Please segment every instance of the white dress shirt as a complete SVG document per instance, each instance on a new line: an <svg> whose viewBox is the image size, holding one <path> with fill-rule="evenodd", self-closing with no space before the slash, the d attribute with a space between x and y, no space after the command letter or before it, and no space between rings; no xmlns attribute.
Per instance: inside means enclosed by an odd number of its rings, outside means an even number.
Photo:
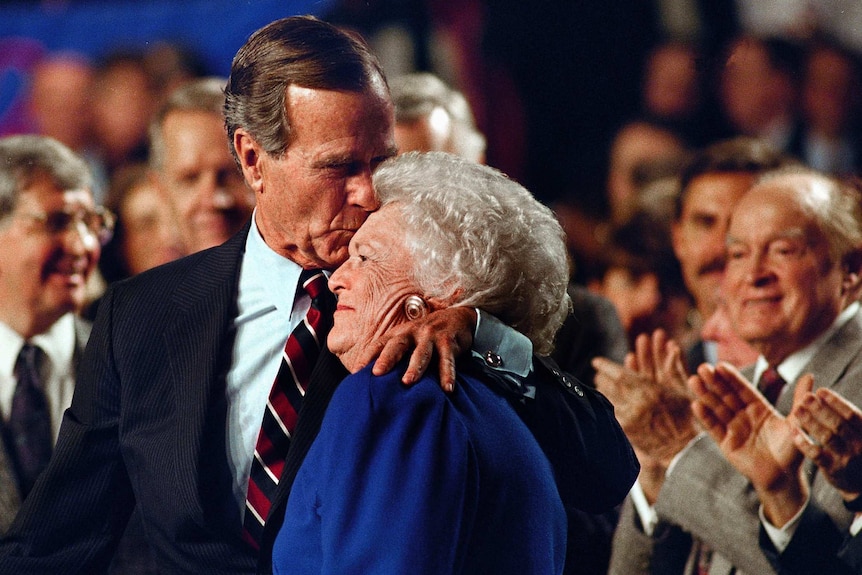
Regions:
<svg viewBox="0 0 862 575"><path fill-rule="evenodd" d="M266 403L280 365L282 351L287 337L304 317L310 306L310 296L304 295L295 298L301 269L299 265L273 251L263 240L253 217L240 269L237 304L238 314L233 323L236 334L230 369L227 375L227 455L234 477L233 492L241 511L244 515L247 486L254 451Z"/></svg>
<svg viewBox="0 0 862 575"><path fill-rule="evenodd" d="M56 441L63 413L70 405L74 389L75 376L73 362L76 344L76 335L73 315L70 313L63 316L45 332L30 339L31 343L41 348L46 356L46 365L40 370L45 379L42 383L51 418L53 436ZM4 421L8 421L11 411L13 398L17 382L14 372L16 361L25 340L15 331L4 323L0 321L0 412Z"/></svg>

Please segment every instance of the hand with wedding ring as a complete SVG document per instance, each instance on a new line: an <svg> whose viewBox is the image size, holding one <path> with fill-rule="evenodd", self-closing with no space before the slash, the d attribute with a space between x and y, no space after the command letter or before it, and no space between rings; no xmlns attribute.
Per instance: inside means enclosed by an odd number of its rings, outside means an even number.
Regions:
<svg viewBox="0 0 862 575"><path fill-rule="evenodd" d="M793 413L800 428L795 435L794 442L798 449L818 466L828 481L836 487L847 501L858 499L862 493L862 410L834 391L824 388L805 394L800 404L794 407Z"/></svg>

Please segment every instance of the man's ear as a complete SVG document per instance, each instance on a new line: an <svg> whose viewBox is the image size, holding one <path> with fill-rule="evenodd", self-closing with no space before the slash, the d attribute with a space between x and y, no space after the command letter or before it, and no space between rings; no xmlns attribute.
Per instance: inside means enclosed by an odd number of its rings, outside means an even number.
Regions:
<svg viewBox="0 0 862 575"><path fill-rule="evenodd" d="M842 281L842 293L849 295L853 299L857 299L862 293L862 247L853 250L844 256L842 263L843 278Z"/></svg>
<svg viewBox="0 0 862 575"><path fill-rule="evenodd" d="M265 153L261 147L251 135L245 129L239 128L235 131L233 138L233 144L240 162L242 172L246 182L249 186L256 194L263 191L262 161Z"/></svg>

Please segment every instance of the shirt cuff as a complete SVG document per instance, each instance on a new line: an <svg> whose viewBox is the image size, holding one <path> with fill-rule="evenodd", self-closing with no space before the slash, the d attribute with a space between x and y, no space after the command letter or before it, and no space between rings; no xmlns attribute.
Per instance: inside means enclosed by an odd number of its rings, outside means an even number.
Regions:
<svg viewBox="0 0 862 575"><path fill-rule="evenodd" d="M850 527L850 535L855 536L859 534L862 529L862 512L856 513L855 517Z"/></svg>
<svg viewBox="0 0 862 575"><path fill-rule="evenodd" d="M477 319L472 349L472 354L480 359L489 367L498 371L510 372L526 378L532 370L532 343L528 337L505 324L489 313L483 313L476 309ZM500 362L488 360L492 358L498 358Z"/></svg>
<svg viewBox="0 0 862 575"><path fill-rule="evenodd" d="M776 550L781 553L786 549L797 529L801 518L810 501L810 495L798 512L781 528L775 527L766 519L762 504L758 511L759 517L766 533Z"/></svg>
<svg viewBox="0 0 862 575"><path fill-rule="evenodd" d="M658 523L658 516L654 507L649 504L645 495L637 479L631 489L629 494L640 521L643 530L646 535L652 536Z"/></svg>

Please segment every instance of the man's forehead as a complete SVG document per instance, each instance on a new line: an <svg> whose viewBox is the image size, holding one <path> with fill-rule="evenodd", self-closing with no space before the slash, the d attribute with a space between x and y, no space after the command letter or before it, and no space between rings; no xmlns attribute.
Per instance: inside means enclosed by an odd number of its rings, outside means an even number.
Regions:
<svg viewBox="0 0 862 575"><path fill-rule="evenodd" d="M742 231L731 229L728 234L727 243L749 243L754 240L760 243L766 244L782 240L807 240L811 232L802 226L791 226L793 227L783 228L777 230L761 229L751 231L761 232L762 238L752 238L752 234L746 234L744 230Z"/></svg>
<svg viewBox="0 0 862 575"><path fill-rule="evenodd" d="M19 194L17 201L58 204L93 204L93 194L89 188L64 188L52 177L45 172L40 171L33 174Z"/></svg>

